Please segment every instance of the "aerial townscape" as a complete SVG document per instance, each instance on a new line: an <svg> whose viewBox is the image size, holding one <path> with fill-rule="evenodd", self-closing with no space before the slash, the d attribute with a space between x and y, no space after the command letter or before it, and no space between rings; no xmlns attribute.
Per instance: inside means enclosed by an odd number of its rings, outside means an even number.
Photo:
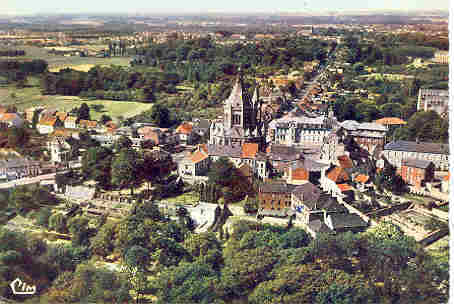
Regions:
<svg viewBox="0 0 454 304"><path fill-rule="evenodd" d="M403 304L449 303L449 200L450 196L449 99L449 54L448 1L434 0L431 7L403 9L349 7L336 9L333 0L328 8L287 9L284 2L278 11L252 0L263 11L228 9L235 3L223 3L216 12L203 8L171 9L141 10L145 2L134 0L127 5L138 5L134 12L115 2L61 4L53 0L46 0L40 9L0 3L0 304L30 303L176 303L259 304L274 303L357 304L368 303Z"/></svg>

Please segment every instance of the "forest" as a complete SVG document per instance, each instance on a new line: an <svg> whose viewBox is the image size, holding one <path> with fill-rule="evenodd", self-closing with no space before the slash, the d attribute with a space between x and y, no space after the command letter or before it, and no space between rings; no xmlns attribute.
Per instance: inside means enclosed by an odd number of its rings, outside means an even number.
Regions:
<svg viewBox="0 0 454 304"><path fill-rule="evenodd" d="M11 294L6 282L17 275L40 286L38 295L24 302L73 303L81 302L112 303L133 302L129 289L138 295L138 303L146 303L145 299L152 294L155 298L154 303L317 303L439 303L447 301L448 265L433 259L416 242L391 223L382 223L366 232L358 234L319 235L315 240L303 230L293 227L291 220L285 228L243 220L235 222L228 230L222 229L218 232L192 233L193 226L184 207L177 210L177 220L171 220L152 202L137 203L123 220L115 221L101 217L90 219L78 212L71 215L50 212L47 207L25 215L50 231L72 234L71 242L64 245L51 245L35 238L26 237L23 233L0 230L0 283L1 295L8 298L21 299ZM121 272L114 272L94 265L96 260L121 256Z"/></svg>

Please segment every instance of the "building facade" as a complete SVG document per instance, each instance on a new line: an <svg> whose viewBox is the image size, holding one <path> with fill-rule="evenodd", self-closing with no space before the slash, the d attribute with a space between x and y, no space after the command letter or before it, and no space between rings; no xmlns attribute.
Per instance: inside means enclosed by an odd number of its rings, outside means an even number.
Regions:
<svg viewBox="0 0 454 304"><path fill-rule="evenodd" d="M445 144L424 142L419 142L405 141L397 140L389 143L385 145L382 154L393 166L400 168L404 159L408 158L412 158L420 160L433 161L436 170L447 171L449 170L449 145Z"/></svg>
<svg viewBox="0 0 454 304"><path fill-rule="evenodd" d="M449 111L449 90L420 89L418 94L417 111L427 111L432 110L436 112L443 117L447 116Z"/></svg>
<svg viewBox="0 0 454 304"><path fill-rule="evenodd" d="M402 166L401 164L400 174L405 182L409 184L418 188L424 187L426 182L432 182L434 178L434 172L435 168L433 162L425 160L420 160L411 158L407 158L402 160Z"/></svg>

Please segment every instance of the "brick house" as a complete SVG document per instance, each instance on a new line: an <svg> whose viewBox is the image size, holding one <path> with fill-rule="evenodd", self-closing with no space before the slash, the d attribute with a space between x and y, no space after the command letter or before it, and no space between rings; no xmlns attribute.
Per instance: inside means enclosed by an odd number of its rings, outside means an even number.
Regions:
<svg viewBox="0 0 454 304"><path fill-rule="evenodd" d="M434 172L435 170L433 162L425 160L421 160L410 158L402 160L402 166L401 164L400 174L405 182L418 188L424 187L425 183L433 181L434 177Z"/></svg>
<svg viewBox="0 0 454 304"><path fill-rule="evenodd" d="M259 208L259 213L264 215L283 216L287 216L287 215L291 209L291 193L295 186L286 184L285 182L271 182L269 183L264 183L259 186L258 194Z"/></svg>

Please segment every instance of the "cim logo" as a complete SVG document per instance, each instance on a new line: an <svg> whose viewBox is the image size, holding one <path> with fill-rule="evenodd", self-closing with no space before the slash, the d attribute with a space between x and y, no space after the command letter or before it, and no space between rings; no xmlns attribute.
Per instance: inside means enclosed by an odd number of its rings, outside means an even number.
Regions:
<svg viewBox="0 0 454 304"><path fill-rule="evenodd" d="M36 286L27 285L24 281L23 283L19 278L17 278L9 284L13 292L13 294L18 295L32 295L36 293Z"/></svg>

